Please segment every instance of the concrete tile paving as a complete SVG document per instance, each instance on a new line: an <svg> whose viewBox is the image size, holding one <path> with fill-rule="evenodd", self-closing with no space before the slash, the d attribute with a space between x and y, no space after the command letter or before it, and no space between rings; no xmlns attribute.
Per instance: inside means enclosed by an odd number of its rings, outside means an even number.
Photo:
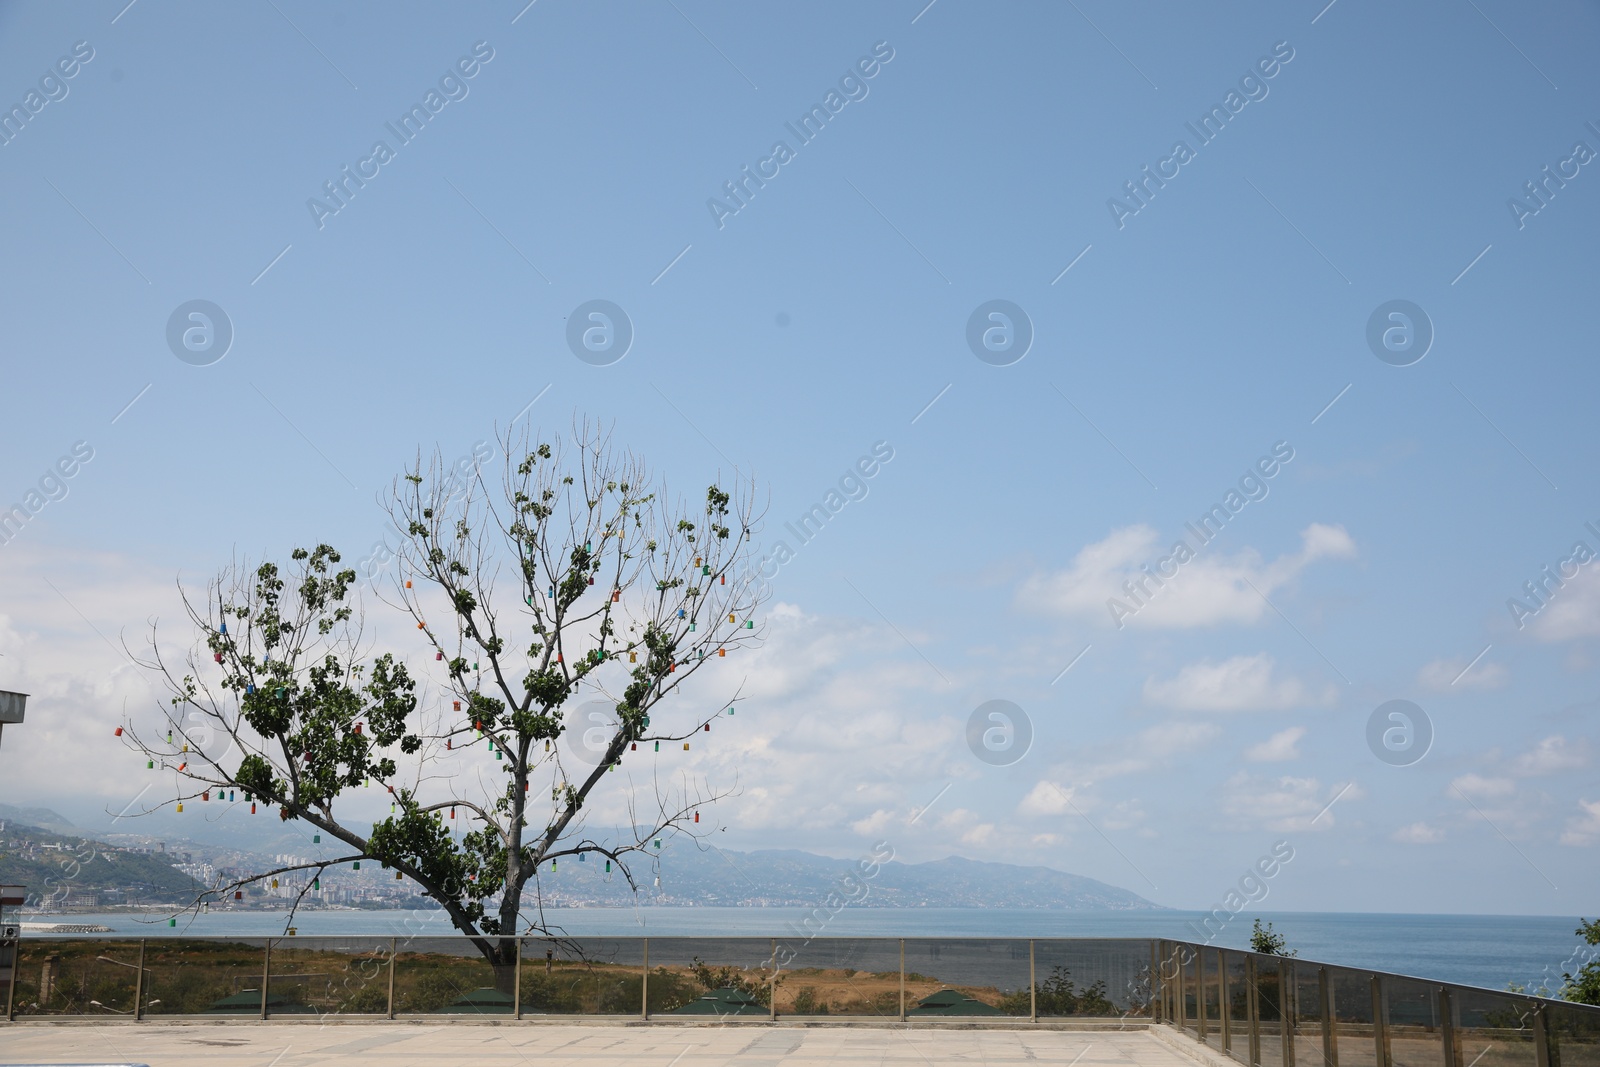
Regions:
<svg viewBox="0 0 1600 1067"><path fill-rule="evenodd" d="M140 1063L155 1067L521 1067L963 1067L1197 1067L1201 1060L1144 1032L819 1026L634 1026L522 1024L489 1025L382 1023L358 1026L233 1023L222 1025L72 1023L0 1027L0 1064L85 1064Z"/></svg>

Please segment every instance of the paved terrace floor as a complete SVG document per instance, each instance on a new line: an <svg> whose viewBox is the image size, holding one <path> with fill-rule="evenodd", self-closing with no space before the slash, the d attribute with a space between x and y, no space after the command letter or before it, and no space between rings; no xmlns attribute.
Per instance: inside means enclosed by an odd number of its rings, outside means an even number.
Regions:
<svg viewBox="0 0 1600 1067"><path fill-rule="evenodd" d="M795 1067L942 1067L951 1063L984 1067L1196 1067L1206 1057L1185 1055L1177 1041L1168 1043L1145 1031L976 1030L777 1026L678 1027L674 1026L459 1025L399 1024L301 1026L246 1023L137 1026L75 1023L0 1027L0 1064L147 1064L151 1067L379 1067Z"/></svg>

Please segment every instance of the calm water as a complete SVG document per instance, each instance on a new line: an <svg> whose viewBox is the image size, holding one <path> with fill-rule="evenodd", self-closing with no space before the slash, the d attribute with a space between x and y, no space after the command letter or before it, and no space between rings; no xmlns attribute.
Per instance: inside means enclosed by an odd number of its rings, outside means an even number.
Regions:
<svg viewBox="0 0 1600 1067"><path fill-rule="evenodd" d="M1561 971L1575 969L1587 956L1573 959L1574 952L1592 951L1574 935L1577 918L1541 917L1319 913L1261 913L1303 958L1499 989L1514 981L1532 987L1543 981L1558 984ZM828 923L821 936L988 937L1167 937L1200 941L1189 924L1198 923L1201 913L1165 910L1145 912L1079 912L1008 909L880 909L844 909ZM794 908L707 908L550 909L549 923L577 936L790 936L804 913ZM24 921L100 922L122 935L169 936L183 933L250 936L283 934L284 913L218 911L169 927L163 917L126 915L26 915ZM441 912L311 911L296 917L298 934L402 936L412 933L447 935L453 932ZM1229 947L1247 946L1252 916L1240 915L1213 943Z"/></svg>

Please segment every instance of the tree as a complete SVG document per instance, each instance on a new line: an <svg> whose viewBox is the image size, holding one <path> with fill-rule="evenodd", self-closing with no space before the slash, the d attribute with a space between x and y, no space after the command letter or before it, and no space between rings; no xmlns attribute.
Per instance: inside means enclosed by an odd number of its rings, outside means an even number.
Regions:
<svg viewBox="0 0 1600 1067"><path fill-rule="evenodd" d="M1561 998L1568 1001L1600 1006L1600 956L1592 956L1579 970L1576 976L1570 973L1564 973L1565 983L1560 992ZM1600 920L1585 920L1580 918L1580 925L1575 932L1589 945L1600 945Z"/></svg>
<svg viewBox="0 0 1600 1067"><path fill-rule="evenodd" d="M1251 935L1251 948L1253 952L1269 955L1292 957L1298 954L1296 950L1288 950L1285 936L1273 932L1272 924L1268 921L1264 928L1261 919L1255 919Z"/></svg>
<svg viewBox="0 0 1600 1067"><path fill-rule="evenodd" d="M176 770L179 804L225 790L332 837L344 854L221 882L196 905L270 878L311 876L293 899L296 908L328 867L375 859L433 899L495 969L498 986L509 990L521 932L547 933L535 874L543 865L583 857L613 865L637 893L636 862L652 858L664 832L707 833L692 813L730 794L687 783L638 791L618 769L626 757L651 767L647 755L704 733L738 696L689 709L679 692L690 677L761 640L753 617L764 588L751 567L752 492L740 501L714 483L699 505L671 502L640 460L585 423L556 443L506 435L502 482L493 492L480 471L464 480L437 455L396 480L388 510L402 539L387 605L414 620L419 644L433 655L420 670L393 649L371 655L353 587L357 578L332 547L294 550L288 569L271 562L226 568L208 588L203 603L183 597L197 636L180 671L171 668L152 631L147 661L171 689L164 742L126 725L126 738L151 764ZM585 804L604 783L626 799L628 824L609 838L586 826ZM386 790L392 812L363 833L349 816L353 793L373 783ZM581 699L591 694L605 711L576 722ZM670 708L678 725L653 724ZM646 817L637 806L642 791L653 808ZM471 829L455 834L458 810Z"/></svg>

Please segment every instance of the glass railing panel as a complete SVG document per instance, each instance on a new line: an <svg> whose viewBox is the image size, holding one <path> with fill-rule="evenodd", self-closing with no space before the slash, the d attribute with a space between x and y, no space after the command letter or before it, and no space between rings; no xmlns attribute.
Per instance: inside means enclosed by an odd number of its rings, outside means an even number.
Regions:
<svg viewBox="0 0 1600 1067"><path fill-rule="evenodd" d="M1263 1067L1283 1067L1282 1020L1281 1008L1282 1000L1280 961L1272 956L1255 955L1255 961L1260 1063Z"/></svg>
<svg viewBox="0 0 1600 1067"><path fill-rule="evenodd" d="M1409 979L1385 977L1383 981L1389 1051L1392 1067L1439 1067L1443 1062L1443 1049L1438 1014L1438 987Z"/></svg>
<svg viewBox="0 0 1600 1067"><path fill-rule="evenodd" d="M266 941L259 939L221 940L178 938L150 938L146 945L146 979L143 1012L146 1016L177 1015L203 1015L216 1016L247 1015L259 1016Z"/></svg>
<svg viewBox="0 0 1600 1067"><path fill-rule="evenodd" d="M780 969L776 997L779 1016L819 1017L824 1016L868 1016L897 1019L901 1008L900 991L900 943L898 939L817 937L808 941L792 940L779 942ZM926 984L907 978L905 1002L907 1009L915 1009ZM912 942L907 942L907 970L915 952ZM1026 960L1022 972L1025 984Z"/></svg>
<svg viewBox="0 0 1600 1067"><path fill-rule="evenodd" d="M1547 1031L1552 1047L1552 1063L1558 1067L1600 1067L1600 1007L1572 1005L1549 1005L1546 1010Z"/></svg>
<svg viewBox="0 0 1600 1067"><path fill-rule="evenodd" d="M1514 995L1454 987L1452 993L1456 1040L1461 1049L1463 1065L1479 1067L1536 1067L1536 1055L1533 1040L1533 1001Z"/></svg>
<svg viewBox="0 0 1600 1067"><path fill-rule="evenodd" d="M354 937L346 938L316 936L276 939L272 946L267 1008L269 1016L306 1015L382 1015L388 1012L389 938Z"/></svg>
<svg viewBox="0 0 1600 1067"><path fill-rule="evenodd" d="M549 939L529 938L524 941L520 988L520 997L523 1015L582 1015L639 1017L643 1011L644 979L644 940L640 938L605 938Z"/></svg>
<svg viewBox="0 0 1600 1067"><path fill-rule="evenodd" d="M1221 1052L1222 1016L1222 967L1220 950L1212 947L1197 950L1201 953L1201 988L1204 1011L1204 1028L1206 1044Z"/></svg>
<svg viewBox="0 0 1600 1067"><path fill-rule="evenodd" d="M1188 995L1183 988L1185 944L1163 940L1160 944L1160 965L1162 980L1164 1020L1170 1026L1182 1026L1186 1020L1183 1009Z"/></svg>
<svg viewBox="0 0 1600 1067"><path fill-rule="evenodd" d="M1141 941L1040 939L1034 942L1034 970L1037 988L1038 1013L1041 1018L1074 1017L1149 1019L1150 1007L1150 943Z"/></svg>
<svg viewBox="0 0 1600 1067"><path fill-rule="evenodd" d="M767 938L739 938L651 937L648 992L651 1016L770 1016L774 940ZM783 962L805 939L778 942L779 971L783 971Z"/></svg>
<svg viewBox="0 0 1600 1067"><path fill-rule="evenodd" d="M1377 1059L1370 974L1329 966L1328 979L1334 1014L1333 1024L1339 1067L1376 1067Z"/></svg>
<svg viewBox="0 0 1600 1067"><path fill-rule="evenodd" d="M1226 1035L1219 1033L1218 1046L1239 1062L1248 1062L1249 1050L1249 1013L1246 962L1245 953L1219 949L1221 961L1218 983L1225 982L1227 994L1224 1004L1227 1024ZM1221 1014L1219 1012L1219 1032Z"/></svg>
<svg viewBox="0 0 1600 1067"><path fill-rule="evenodd" d="M1225 1003L1223 997L1224 972L1225 966L1220 949L1206 947L1199 949L1203 964L1202 970L1205 1012L1205 1042L1211 1048L1219 1052L1225 1052L1223 1044Z"/></svg>
<svg viewBox="0 0 1600 1067"><path fill-rule="evenodd" d="M18 944L14 1009L15 1016L64 1015L113 1017L132 1014L138 963L138 943L112 942L84 939L43 939L23 937ZM3 1017L5 987L0 985L0 1017Z"/></svg>
<svg viewBox="0 0 1600 1067"><path fill-rule="evenodd" d="M1319 975L1322 969L1319 964L1299 963L1294 967L1293 1012L1295 1022L1294 1052L1296 1067L1326 1067L1323 1057L1325 1024L1324 1020Z"/></svg>
<svg viewBox="0 0 1600 1067"><path fill-rule="evenodd" d="M1179 961L1182 975L1182 994L1183 998L1182 1015L1183 1029L1192 1037L1198 1036L1198 1012L1200 997L1201 956L1192 945L1184 945Z"/></svg>
<svg viewBox="0 0 1600 1067"><path fill-rule="evenodd" d="M510 1015L514 1013L515 947L513 938L509 955L497 967L485 959L471 939L457 938L414 938L397 945L394 968L394 1010L396 1015ZM489 942L498 949L503 941L496 937Z"/></svg>

